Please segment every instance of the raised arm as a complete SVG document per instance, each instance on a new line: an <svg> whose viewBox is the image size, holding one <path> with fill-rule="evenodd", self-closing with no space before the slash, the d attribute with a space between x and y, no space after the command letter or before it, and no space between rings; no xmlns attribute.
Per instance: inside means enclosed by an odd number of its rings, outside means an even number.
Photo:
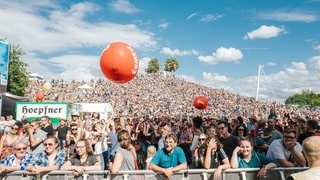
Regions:
<svg viewBox="0 0 320 180"><path fill-rule="evenodd" d="M232 155L231 162L230 161L231 168L238 168L238 153L241 149L238 145L234 150Z"/></svg>

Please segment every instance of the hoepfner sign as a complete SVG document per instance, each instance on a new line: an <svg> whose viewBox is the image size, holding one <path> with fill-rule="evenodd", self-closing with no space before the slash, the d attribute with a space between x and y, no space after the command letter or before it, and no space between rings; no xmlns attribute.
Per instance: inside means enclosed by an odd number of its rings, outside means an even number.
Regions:
<svg viewBox="0 0 320 180"><path fill-rule="evenodd" d="M21 120L23 118L28 118L26 119L33 118L38 118L44 115L46 115L50 117L51 118L61 118L66 119L68 114L68 103L45 102L32 102L34 103L26 102L17 102L16 105L16 118L17 120Z"/></svg>

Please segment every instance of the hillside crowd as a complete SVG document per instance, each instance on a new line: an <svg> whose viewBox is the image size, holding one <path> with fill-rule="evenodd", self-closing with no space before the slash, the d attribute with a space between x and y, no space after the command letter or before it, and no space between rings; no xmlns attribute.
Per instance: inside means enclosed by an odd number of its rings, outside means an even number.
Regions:
<svg viewBox="0 0 320 180"><path fill-rule="evenodd" d="M50 121L50 117L44 116L29 122L13 120L12 116L1 117L0 124L1 137L0 146L0 172L10 172L23 169L37 174L59 169L73 171L76 177L89 170L109 170L113 173L123 170L145 169L163 173L168 179L174 172L187 168L215 168L214 179L221 179L221 171L230 168L261 168L256 177L265 177L268 169L276 167L308 167L310 163L303 154L303 142L311 136L318 137L319 129L320 112L310 109L291 107L275 102L263 102L257 101L252 98L230 93L222 89L217 89L186 81L173 76L165 76L158 74L148 74L138 76L127 84L118 84L102 79L95 79L89 82L66 82L62 80L51 80L51 89L46 92L44 101L66 102L73 103L111 103L114 111L108 119L101 119L94 116L86 118L76 113L71 114L67 119L61 119L58 127L53 127ZM35 96L36 92L43 89L43 81L30 81L26 93L31 101L36 101ZM208 98L209 104L205 110L194 109L193 102L194 96L202 95ZM78 88L87 83L91 88ZM170 163L163 160L170 158Z"/></svg>

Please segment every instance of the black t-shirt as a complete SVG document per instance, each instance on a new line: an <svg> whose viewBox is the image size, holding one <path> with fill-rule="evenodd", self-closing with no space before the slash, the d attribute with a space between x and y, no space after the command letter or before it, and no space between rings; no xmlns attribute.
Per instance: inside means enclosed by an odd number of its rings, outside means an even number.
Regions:
<svg viewBox="0 0 320 180"><path fill-rule="evenodd" d="M307 138L314 135L316 133L312 132L307 132L300 134L298 137L297 142L299 142L302 146L302 142Z"/></svg>
<svg viewBox="0 0 320 180"><path fill-rule="evenodd" d="M238 137L231 135L227 138L220 137L219 140L223 145L223 148L229 159L230 161L232 156L232 155L235 148L240 145L239 139Z"/></svg>
<svg viewBox="0 0 320 180"><path fill-rule="evenodd" d="M54 134L54 130L52 126L50 125L47 126L41 129L46 132L47 132L47 137L55 135Z"/></svg>
<svg viewBox="0 0 320 180"><path fill-rule="evenodd" d="M60 127L62 126L58 126L57 129L58 134L58 138L66 138L67 133L69 128L66 126Z"/></svg>

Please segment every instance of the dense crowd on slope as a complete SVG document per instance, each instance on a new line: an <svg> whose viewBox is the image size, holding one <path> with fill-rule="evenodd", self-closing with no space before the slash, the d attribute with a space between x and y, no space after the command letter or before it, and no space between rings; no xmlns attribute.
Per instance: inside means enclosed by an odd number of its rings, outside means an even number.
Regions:
<svg viewBox="0 0 320 180"><path fill-rule="evenodd" d="M121 117L140 117L147 115L154 117L188 118L200 115L207 118L213 117L219 119L226 118L231 119L240 116L244 119L247 119L253 115L260 119L266 119L271 108L276 109L278 118L280 119L288 115L293 119L298 116L302 116L312 119L319 119L319 112L306 109L297 109L293 107L287 107L276 102L264 102L256 101L252 98L230 93L222 89L217 89L201 85L193 82L189 82L179 78L171 76L167 77L161 75L148 74L138 76L130 82L125 84L117 84L105 79L95 79L88 82L66 82L62 80L51 80L52 89L45 94L45 101L55 101L75 103L112 103L116 116ZM203 111L196 110L193 106L193 102L194 96L202 95L207 97L209 101L209 105L207 109ZM27 96L31 101L35 101L35 97L36 91L43 89L43 81L31 81L27 89ZM79 89L78 87L84 84L90 84L93 89Z"/></svg>
<svg viewBox="0 0 320 180"><path fill-rule="evenodd" d="M319 112L307 109L299 109L274 102L264 102L256 101L252 98L230 93L222 89L217 89L186 81L173 76L166 76L155 74L148 74L138 76L130 82L125 84L116 84L104 79L95 79L89 82L83 82L56 80L50 82L52 88L46 92L44 101L66 102L73 103L110 103L113 108L113 113L108 120L93 117L89 119L82 117L78 114L72 114L66 119L61 119L58 127L52 127L50 117L44 115L39 119L34 119L30 122L13 120L12 116L0 117L0 129L2 137L0 143L0 173L20 170L37 174L59 169L72 171L76 177L89 170L109 170L114 174L121 170L148 169L160 172L169 178L173 173L188 167L197 168L216 169L213 176L218 179L221 177L221 171L230 168L260 168L257 177L265 177L268 169L276 167L303 167L307 165L306 160L302 153L302 142L310 136L319 135ZM36 101L35 95L38 90L43 90L44 81L30 81L26 95L32 101ZM193 98L201 94L209 99L209 106L204 110L196 110L193 105ZM163 160L168 152L175 154L178 159L171 159L174 165L162 164ZM92 88L78 88L85 84L89 84Z"/></svg>

